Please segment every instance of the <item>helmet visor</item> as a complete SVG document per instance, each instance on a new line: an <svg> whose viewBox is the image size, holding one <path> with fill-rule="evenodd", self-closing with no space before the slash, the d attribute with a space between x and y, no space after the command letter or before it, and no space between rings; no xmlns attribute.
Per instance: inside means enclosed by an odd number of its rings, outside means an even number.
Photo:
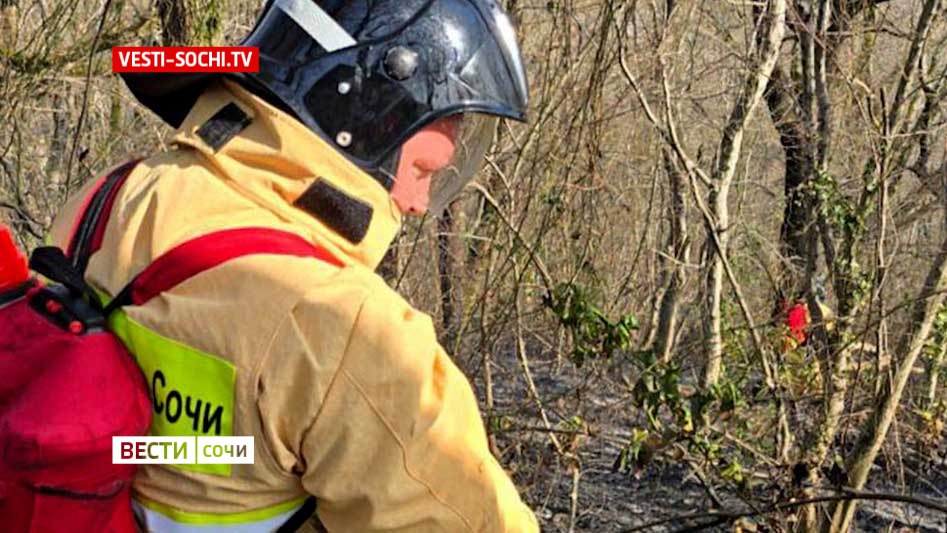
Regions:
<svg viewBox="0 0 947 533"><path fill-rule="evenodd" d="M428 213L432 216L439 216L444 210L462 191L482 167L487 152L492 144L498 121L497 117L480 113L466 113L459 115L454 115L441 120L449 120L453 122L453 152L448 162L435 171L431 179L428 207Z"/></svg>

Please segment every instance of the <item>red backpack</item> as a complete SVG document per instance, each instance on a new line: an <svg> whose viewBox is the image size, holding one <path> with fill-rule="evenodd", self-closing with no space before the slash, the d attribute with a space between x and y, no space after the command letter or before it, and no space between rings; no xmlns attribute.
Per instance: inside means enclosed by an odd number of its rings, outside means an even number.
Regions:
<svg viewBox="0 0 947 533"><path fill-rule="evenodd" d="M100 247L111 209L119 189L136 164L131 162L110 173L89 197L67 251L49 247L39 248L32 254L29 266L52 282L48 285L30 276L24 260L16 249L8 231L0 225L0 529L5 532L109 531L119 533L136 531L130 498L135 465L112 464L112 436L146 436L152 417L151 399L142 372L117 336L107 330L107 316L119 307L146 304L151 298L212 267L241 256L264 253L312 257L340 266L335 258L296 235L268 228L248 228L216 232L181 244L159 257L104 308L83 276L90 257Z"/></svg>

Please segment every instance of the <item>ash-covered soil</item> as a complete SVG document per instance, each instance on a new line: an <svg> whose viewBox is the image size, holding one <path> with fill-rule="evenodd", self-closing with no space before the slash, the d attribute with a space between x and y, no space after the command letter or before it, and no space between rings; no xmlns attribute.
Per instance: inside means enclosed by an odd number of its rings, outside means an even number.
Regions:
<svg viewBox="0 0 947 533"><path fill-rule="evenodd" d="M554 430L567 426L566 420L578 414L591 430L576 442L568 432L554 433L565 448L577 449L580 467L574 519L572 515L574 478L568 463L558 459L528 389L521 363L513 350L493 363L495 412L504 415L497 441L504 463L512 469L515 480L539 518L544 532L629 532L644 525L685 515L720 510L714 498L727 510L749 509L747 502L723 483L705 484L686 461L673 459L672 454L658 454L640 470L621 474L613 468L632 427L641 427L640 413L635 412L622 368L576 370L569 362L529 361L529 366L537 390ZM920 496L947 505L947 452L943 443L936 452L919 452L902 443L893 451L880 455L867 490ZM860 505L854 532L947 532L947 515L907 503L870 501ZM702 529L690 529L712 521L678 519L640 530L649 533L684 531L779 531L779 525L770 514ZM764 474L753 489L754 502L779 500L784 488ZM483 381L477 377L474 384L482 394ZM467 361L468 371L480 361Z"/></svg>

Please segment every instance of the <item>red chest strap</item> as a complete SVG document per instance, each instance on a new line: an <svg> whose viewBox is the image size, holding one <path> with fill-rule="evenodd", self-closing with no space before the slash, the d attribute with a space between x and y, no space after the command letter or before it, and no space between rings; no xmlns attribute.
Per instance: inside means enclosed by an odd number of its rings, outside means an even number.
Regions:
<svg viewBox="0 0 947 533"><path fill-rule="evenodd" d="M142 305L161 293L171 289L194 276L228 261L245 256L267 254L313 258L341 268L344 264L323 248L316 246L295 234L270 228L240 228L215 232L189 240L173 248L160 256L135 278L127 289L127 301L117 305Z"/></svg>

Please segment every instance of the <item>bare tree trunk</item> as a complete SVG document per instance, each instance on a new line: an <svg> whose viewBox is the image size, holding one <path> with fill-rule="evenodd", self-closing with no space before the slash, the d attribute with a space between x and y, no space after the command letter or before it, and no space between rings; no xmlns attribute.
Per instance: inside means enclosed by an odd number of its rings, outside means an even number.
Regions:
<svg viewBox="0 0 947 533"><path fill-rule="evenodd" d="M162 24L162 43L166 46L176 46L187 45L190 38L190 23L186 0L155 0L155 6Z"/></svg>
<svg viewBox="0 0 947 533"><path fill-rule="evenodd" d="M846 392L848 388L848 350L839 349L828 337L825 330L826 319L819 302L809 290L811 276L815 273L818 229L815 214L817 207L812 199L806 199L806 206L810 211L804 215L807 239L803 242L808 256L805 278L797 283L810 293L809 305L816 327L816 350L822 367L824 396L823 414L822 419L810 438L806 450L806 459L813 467L812 472L817 473L836 435L839 421L844 409ZM832 17L830 0L821 0L817 8L813 33L805 40L811 44L810 73L811 79L806 89L811 124L818 136L810 145L812 166L811 171L825 172L828 156L830 137L830 106L827 89L828 28Z"/></svg>
<svg viewBox="0 0 947 533"><path fill-rule="evenodd" d="M665 264L667 280L660 300L657 323L653 345L656 356L665 363L670 362L677 330L680 291L686 280L686 266L689 261L689 241L687 233L687 213L686 194L688 186L685 175L675 163L666 147L662 152L670 187L671 205L669 217L670 227L666 251L671 256L660 261Z"/></svg>
<svg viewBox="0 0 947 533"><path fill-rule="evenodd" d="M721 377L723 358L722 312L724 269L724 264L721 255L727 252L729 239L726 231L729 221L729 214L727 202L728 194L715 189L711 194L710 204L716 219L716 225L707 229L711 234L710 241L714 238L716 242L708 242L710 269L707 279L707 298L706 309L708 316L706 327L707 356L702 378L702 386L707 389L717 383ZM718 246L717 254L712 250Z"/></svg>
<svg viewBox="0 0 947 533"><path fill-rule="evenodd" d="M791 290L784 297L789 297L803 285L798 278L803 269L804 261L808 254L807 247L807 229L813 222L814 206L811 205L811 196L806 193L805 186L813 172L814 163L808 129L795 114L796 102L792 94L793 87L789 85L790 81L782 68L775 68L766 92L766 100L771 118L777 130L785 156L784 186L785 202L783 221L780 232L780 240L783 256L789 261L786 270L780 281L780 287L788 286Z"/></svg>
<svg viewBox="0 0 947 533"><path fill-rule="evenodd" d="M712 177L711 206L714 222L713 227L708 227L709 237L718 253L711 255L708 282L707 306L709 315L706 365L701 381L705 387L713 385L719 380L722 364L723 346L721 316L722 293L729 239L729 191L735 175L737 163L741 155L744 133L755 109L761 100L779 56L782 39L785 32L786 0L770 0L765 11L760 12L755 32L758 37L754 42L752 67L745 80L743 88L734 105L722 136L717 154L717 163Z"/></svg>

